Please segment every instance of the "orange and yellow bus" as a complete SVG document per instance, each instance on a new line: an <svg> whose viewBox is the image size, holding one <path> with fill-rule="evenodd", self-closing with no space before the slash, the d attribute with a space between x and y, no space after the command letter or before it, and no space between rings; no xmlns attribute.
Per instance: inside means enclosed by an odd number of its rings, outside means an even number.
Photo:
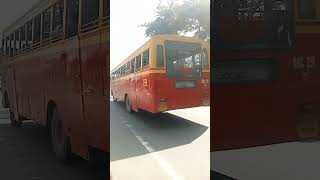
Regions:
<svg viewBox="0 0 320 180"><path fill-rule="evenodd" d="M212 123L213 131L211 150L222 150L249 147L308 139L319 139L320 99L319 93L320 89L320 54L319 50L320 34L320 0L278 0L238 1L234 2L222 0L216 0L213 4L213 15L212 22L214 48L213 55L213 64L212 83L214 95L213 104L213 119Z"/></svg>
<svg viewBox="0 0 320 180"><path fill-rule="evenodd" d="M124 101L128 112L137 111L140 109L154 113L177 109L188 108L200 106L209 106L210 91L209 74L210 72L209 43L190 37L170 35L160 35L152 38L132 54L111 72L111 91L114 101Z"/></svg>
<svg viewBox="0 0 320 180"><path fill-rule="evenodd" d="M8 27L3 32L2 45L5 62L2 66L1 74L3 78L3 94L5 107L10 109L12 126L20 126L24 120L32 120L48 128L51 133L53 149L57 157L63 161L68 161L73 153L85 159L89 159L94 154L107 154L109 150L109 93L109 2L105 0L44 0L39 2L22 17Z"/></svg>

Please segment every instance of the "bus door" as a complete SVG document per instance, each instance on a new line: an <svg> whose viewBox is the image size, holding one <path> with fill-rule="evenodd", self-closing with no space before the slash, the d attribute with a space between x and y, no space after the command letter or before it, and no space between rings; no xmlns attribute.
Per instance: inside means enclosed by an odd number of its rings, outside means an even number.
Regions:
<svg viewBox="0 0 320 180"><path fill-rule="evenodd" d="M138 105L137 100L138 100L137 96L136 81L136 73L135 75L134 71L136 64L136 60L134 59L133 58L130 62L130 66L131 66L130 68L132 76L129 77L130 89L129 91L131 95L130 94L131 100L131 102L133 110L137 111L138 109Z"/></svg>
<svg viewBox="0 0 320 180"><path fill-rule="evenodd" d="M108 107L106 101L106 89L108 85L104 81L108 72L105 72L108 68L106 61L107 61L107 33L105 29L100 26L99 12L100 0L95 0L93 1L82 1L82 19L80 33L80 47L82 74L83 96L83 102L84 114L86 121L86 129L88 133L88 145L93 148L107 150L107 118L108 116L106 112Z"/></svg>
<svg viewBox="0 0 320 180"><path fill-rule="evenodd" d="M319 98L320 83L319 79L320 73L320 56L318 50L318 43L320 39L320 34L319 32L320 24L313 23L309 20L320 20L320 14L313 13L320 10L320 2L312 1L300 1L300 3L297 14L296 39L293 50L289 57L290 59L290 68L292 76L292 82L289 92L293 92L292 96L296 102L294 107L297 109L296 118L298 135L299 139L314 138L319 139L320 133L320 124L319 120L320 114L320 96Z"/></svg>
<svg viewBox="0 0 320 180"><path fill-rule="evenodd" d="M49 94L52 94L57 97L59 111L61 111L66 125L70 134L71 146L72 152L86 159L88 158L88 151L87 122L83 115L82 99L81 72L81 62L79 53L80 47L80 41L78 32L79 16L79 0L68 0L66 4L66 31L65 33L66 39L58 49L51 49L59 53L53 54L59 59L54 62L54 75L56 80L52 81L57 83L56 91L52 91L49 89Z"/></svg>
<svg viewBox="0 0 320 180"><path fill-rule="evenodd" d="M102 70L103 80L104 100L103 105L104 103L103 119L99 119L101 120L101 132L99 133L99 137L96 137L101 139L100 144L100 149L107 151L109 151L109 138L109 123L110 115L109 117L110 103L110 69L109 65L110 59L110 29L109 27L103 27L100 32L100 37L101 35L100 41L100 46L102 54L101 60L102 66L101 65ZM106 18L102 20L104 21L106 25L107 18Z"/></svg>

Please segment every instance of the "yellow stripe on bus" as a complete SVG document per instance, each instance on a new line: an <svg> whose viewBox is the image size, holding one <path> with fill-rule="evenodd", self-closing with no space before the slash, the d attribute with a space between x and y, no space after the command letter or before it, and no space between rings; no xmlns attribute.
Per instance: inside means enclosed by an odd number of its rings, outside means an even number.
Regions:
<svg viewBox="0 0 320 180"><path fill-rule="evenodd" d="M117 79L115 80L111 80L115 82L116 81L122 80L135 77L138 76L144 75L147 74L162 74L166 73L166 70L158 70L151 69L147 70L143 70L143 71L131 74L125 76Z"/></svg>
<svg viewBox="0 0 320 180"><path fill-rule="evenodd" d="M130 74L115 80L111 80L115 82L120 80L124 80L130 78L132 78L136 76L140 76L148 74L165 74L166 72L166 70L164 69L148 69L150 70L146 70L136 73ZM211 71L209 70L204 70L202 71L208 73Z"/></svg>

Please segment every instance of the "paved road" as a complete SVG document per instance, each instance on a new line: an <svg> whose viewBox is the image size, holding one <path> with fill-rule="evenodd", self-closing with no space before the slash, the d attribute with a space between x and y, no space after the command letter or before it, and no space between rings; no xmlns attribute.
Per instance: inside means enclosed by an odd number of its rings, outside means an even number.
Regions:
<svg viewBox="0 0 320 180"><path fill-rule="evenodd" d="M210 111L208 107L203 107L174 111L168 113L152 114L146 112L142 112L131 114L126 113L123 104L118 102L111 102L110 108L111 114L111 172L114 180L125 180L129 179L148 180L168 180L172 179L197 180L209 180L210 161L209 163L210 155L209 149L210 143L210 132L209 128L210 116Z"/></svg>
<svg viewBox="0 0 320 180"><path fill-rule="evenodd" d="M101 167L92 166L87 162L80 159L75 159L75 162L71 165L64 165L56 161L52 153L48 134L47 133L44 128L40 128L31 122L25 122L21 128L14 128L10 126L8 116L8 111L1 109L0 112L0 179L3 180L100 180L105 179L106 170L101 170Z"/></svg>
<svg viewBox="0 0 320 180"><path fill-rule="evenodd" d="M211 153L212 169L217 172L227 175L240 180L320 180L320 142L294 142L292 143L287 143L267 146L236 150L224 151Z"/></svg>

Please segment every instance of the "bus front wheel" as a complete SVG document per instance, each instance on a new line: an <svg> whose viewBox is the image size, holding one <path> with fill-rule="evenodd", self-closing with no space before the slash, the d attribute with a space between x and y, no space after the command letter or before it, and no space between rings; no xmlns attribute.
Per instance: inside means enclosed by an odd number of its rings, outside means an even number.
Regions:
<svg viewBox="0 0 320 180"><path fill-rule="evenodd" d="M132 106L130 100L128 96L126 96L125 100L126 110L128 113L132 113Z"/></svg>
<svg viewBox="0 0 320 180"><path fill-rule="evenodd" d="M69 138L66 134L64 130L63 122L61 116L57 110L55 108L52 114L51 129L52 147L54 152L57 159L64 163L69 163L71 159L71 147Z"/></svg>

